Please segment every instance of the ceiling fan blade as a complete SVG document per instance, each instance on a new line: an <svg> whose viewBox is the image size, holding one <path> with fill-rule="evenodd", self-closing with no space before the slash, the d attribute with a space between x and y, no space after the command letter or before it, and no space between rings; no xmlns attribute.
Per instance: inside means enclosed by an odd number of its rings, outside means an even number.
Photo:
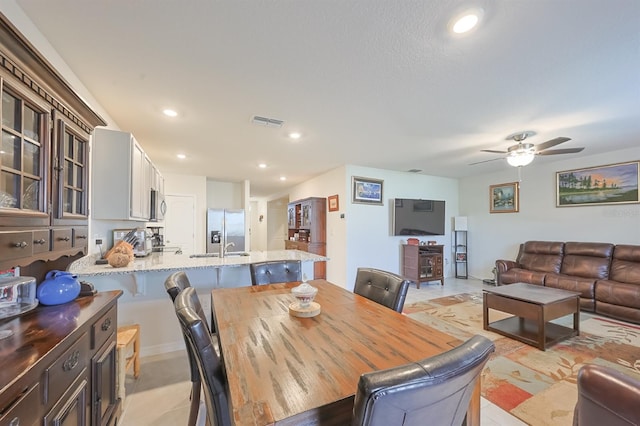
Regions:
<svg viewBox="0 0 640 426"><path fill-rule="evenodd" d="M489 162L503 159L503 157L499 157L501 158L497 158L486 160L481 161L477 162L471 163L468 165L474 165Z"/></svg>
<svg viewBox="0 0 640 426"><path fill-rule="evenodd" d="M585 149L582 147L578 148L559 149L540 152L536 152L537 155L553 155L562 154L577 153L582 151Z"/></svg>
<svg viewBox="0 0 640 426"><path fill-rule="evenodd" d="M506 151L490 150L479 150L482 152L492 153L505 154L508 152Z"/></svg>
<svg viewBox="0 0 640 426"><path fill-rule="evenodd" d="M537 152L539 152L568 141L572 139L565 137L557 137L557 138L535 145L535 148Z"/></svg>

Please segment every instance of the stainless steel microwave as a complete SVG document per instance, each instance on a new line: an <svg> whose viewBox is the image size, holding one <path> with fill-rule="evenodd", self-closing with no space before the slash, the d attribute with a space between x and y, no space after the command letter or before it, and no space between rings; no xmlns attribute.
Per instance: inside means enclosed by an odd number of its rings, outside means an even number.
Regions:
<svg viewBox="0 0 640 426"><path fill-rule="evenodd" d="M166 203L164 199L164 195L158 191L151 189L150 210L150 221L154 222L159 221L163 221L166 213L167 207Z"/></svg>

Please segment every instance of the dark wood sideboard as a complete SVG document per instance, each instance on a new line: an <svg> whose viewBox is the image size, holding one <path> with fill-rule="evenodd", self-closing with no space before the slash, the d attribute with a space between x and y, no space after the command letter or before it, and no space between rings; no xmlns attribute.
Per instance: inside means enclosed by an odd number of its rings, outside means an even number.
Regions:
<svg viewBox="0 0 640 426"><path fill-rule="evenodd" d="M0 425L116 425L121 411L121 403L116 394L116 357L117 301L122 291L109 291L79 298L66 304L54 306L41 306L21 316L11 319L0 320L0 330L12 330L13 335L0 341L0 357L2 364L0 371Z"/></svg>

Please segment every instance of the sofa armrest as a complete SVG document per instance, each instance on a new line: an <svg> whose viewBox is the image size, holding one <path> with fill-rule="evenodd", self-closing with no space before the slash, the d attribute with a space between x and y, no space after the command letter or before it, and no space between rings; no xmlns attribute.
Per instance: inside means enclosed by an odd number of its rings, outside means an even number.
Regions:
<svg viewBox="0 0 640 426"><path fill-rule="evenodd" d="M517 262L508 260L496 260L495 264L497 273L500 274L501 272L505 272L513 268L520 267L520 266Z"/></svg>

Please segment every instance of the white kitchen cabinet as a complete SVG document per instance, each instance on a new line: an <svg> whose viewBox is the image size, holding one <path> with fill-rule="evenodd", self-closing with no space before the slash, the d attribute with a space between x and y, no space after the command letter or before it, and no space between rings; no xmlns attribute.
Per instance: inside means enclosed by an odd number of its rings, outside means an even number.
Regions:
<svg viewBox="0 0 640 426"><path fill-rule="evenodd" d="M148 221L150 216L150 200L152 163L131 133L98 128L95 131L92 144L92 203L91 216L95 219Z"/></svg>
<svg viewBox="0 0 640 426"><path fill-rule="evenodd" d="M158 191L160 195L164 198L164 179L159 170L155 165L151 164L151 189Z"/></svg>

